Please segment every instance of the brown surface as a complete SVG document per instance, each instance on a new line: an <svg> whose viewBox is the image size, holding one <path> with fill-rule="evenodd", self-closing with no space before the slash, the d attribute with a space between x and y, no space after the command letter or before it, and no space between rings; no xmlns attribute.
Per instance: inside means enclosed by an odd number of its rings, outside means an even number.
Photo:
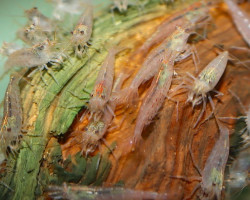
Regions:
<svg viewBox="0 0 250 200"><path fill-rule="evenodd" d="M129 140L133 137L133 133L138 110L141 101L137 103L137 107L126 109L122 107L116 110L116 117L113 123L118 124L124 119L121 127L113 131L106 133L105 138L110 145L113 141L117 141L117 147L114 153L118 160L117 162L111 155L113 166L107 180L107 185L113 184L121 180L125 182L125 187L143 190L173 193L176 199L182 199L190 194L198 182L187 183L181 180L169 178L170 175L195 176L199 176L193 165L188 150L191 141L192 135L198 131L198 128L194 129L192 128L201 110L201 106L196 107L193 111L191 105L183 102L179 105L179 119L177 123L176 118L176 108L173 102L166 100L164 105L150 125L145 128L143 132L143 141L135 147L129 146ZM219 44L224 45L224 49L228 50L232 46L238 46L242 47L246 45L233 24L230 17L226 12L226 8L223 4L218 7L211 9L212 21L208 28L208 39L197 43L196 47L200 58L199 72L216 56L214 45ZM249 105L250 95L250 71L243 67L237 67L231 62L229 62L226 70L216 89L225 94L219 101L215 98L213 98L216 105L216 110L217 116L235 116L239 113L243 113L240 108L236 100L228 93L228 89L235 91L242 101L244 105ZM192 144L195 161L202 170L206 160L219 134L214 119L212 119L202 125ZM138 48L150 34L163 18L141 24L136 27L134 33L128 36L126 43ZM143 60L140 56L131 60L127 54L116 61L116 76L122 69L118 66L125 66L133 71L132 75L125 84L123 88L127 86L131 82ZM195 69L192 59L188 60L177 65L176 70L179 75L184 76L187 71L195 75ZM148 82L140 87L140 100L142 99L151 82ZM234 55L242 60L247 58L242 52ZM211 113L210 105L207 105L206 112L202 120ZM83 125L77 123L74 127L74 130L82 130ZM185 101L186 97L186 93L175 98ZM241 7L250 12L250 5L246 4ZM77 152L72 149L71 152L65 150L64 155ZM174 81L172 88L176 86L177 81ZM228 128L233 128L229 124ZM151 27L146 30L145 27Z"/></svg>

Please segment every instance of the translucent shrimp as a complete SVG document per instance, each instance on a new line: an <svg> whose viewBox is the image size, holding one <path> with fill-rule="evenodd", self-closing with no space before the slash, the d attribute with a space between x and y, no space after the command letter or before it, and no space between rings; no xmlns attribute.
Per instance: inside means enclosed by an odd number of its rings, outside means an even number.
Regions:
<svg viewBox="0 0 250 200"><path fill-rule="evenodd" d="M88 5L84 12L80 17L75 28L72 33L71 42L74 47L75 54L79 57L83 57L82 56L85 51L85 47L88 47L88 42L90 39L92 34L93 18L93 9L92 5Z"/></svg>
<svg viewBox="0 0 250 200"><path fill-rule="evenodd" d="M213 199L216 195L216 199L219 200L221 199L221 192L223 187L224 173L229 154L229 130L223 125L219 122L217 120L218 128L219 126L220 135L213 148L205 164L205 166L202 172L198 168L194 162L194 164L196 168L201 176L202 177L192 177L188 178L180 176L174 176L171 178L179 178L185 181L191 182L192 181L200 181L200 182L194 189L190 196L185 199L190 199L199 187L200 189L201 187L201 191L199 195L199 198L203 200L208 199L206 200ZM193 156L191 152L192 159L193 161Z"/></svg>
<svg viewBox="0 0 250 200"><path fill-rule="evenodd" d="M47 34L43 31L35 24L32 24L27 27L21 29L17 31L16 36L17 34L17 37L27 44L29 45L33 45L44 41L45 40L46 40L49 35Z"/></svg>
<svg viewBox="0 0 250 200"><path fill-rule="evenodd" d="M235 2L231 0L224 0L228 7L229 11L229 12L231 15L235 25L249 47L250 45L250 18L248 14L239 8Z"/></svg>
<svg viewBox="0 0 250 200"><path fill-rule="evenodd" d="M95 83L94 90L91 95L91 96L88 107L91 113L91 117L94 113L94 119L97 119L102 113L107 112L112 112L112 110L107 104L110 98L112 90L113 84L114 70L115 60L115 56L118 52L122 50L122 49L111 48L109 51L107 56L105 60L102 65Z"/></svg>
<svg viewBox="0 0 250 200"><path fill-rule="evenodd" d="M23 48L14 52L10 54L4 66L6 70L10 69L14 67L27 67L31 68L33 67L42 66L38 69L42 70L44 69L48 69L47 64L48 63L59 63L64 55L62 52L59 52L53 48L54 44L55 43L48 41L50 40L45 40L45 41L34 46L30 48Z"/></svg>
<svg viewBox="0 0 250 200"><path fill-rule="evenodd" d="M20 94L20 90L19 85L18 85L21 78L14 74L11 78L7 89L6 92L4 100L4 116L1 125L0 146L2 152L6 154L7 148L8 146L11 150L11 151L15 150L17 147L21 133L22 123L22 112Z"/></svg>
<svg viewBox="0 0 250 200"><path fill-rule="evenodd" d="M112 187L108 188L102 187L98 187L76 186L78 185L72 186L68 186L65 184L62 186L49 186L48 190L49 196L53 198L54 199L71 199L78 200L82 199L89 200L95 199L96 200L118 200L116 199L123 200L137 200L148 199L152 200L155 199L162 200L166 200L168 196L166 193L162 193L162 194L155 192L142 191L117 187Z"/></svg>
<svg viewBox="0 0 250 200"><path fill-rule="evenodd" d="M79 14L80 14L84 6L84 0L48 0L48 1L53 3L55 7L55 9L53 11L53 17L58 20L63 20L66 14L74 15Z"/></svg>
<svg viewBox="0 0 250 200"><path fill-rule="evenodd" d="M136 76L133 80L129 87L124 89L121 93L121 102L123 103L125 99L125 101L131 103L133 100L137 95L138 89L140 85L148 80L154 76L159 70L161 66L162 61L165 57L169 57L170 53L171 55L173 51L181 52L180 53L185 50L187 46L186 47L187 40L191 33L185 32L187 31L181 28L179 26L176 31L170 36L158 47L152 51L150 52Z"/></svg>
<svg viewBox="0 0 250 200"><path fill-rule="evenodd" d="M37 7L34 7L30 9L25 11L25 13L30 23L30 24L34 24L39 27L42 28L40 29L47 32L51 32L55 31L55 27L52 21L47 17L40 12Z"/></svg>
<svg viewBox="0 0 250 200"><path fill-rule="evenodd" d="M151 84L150 88L145 97L140 108L139 113L137 117L135 129L134 134L134 140L136 144L141 138L141 134L143 129L145 125L149 124L154 116L155 116L162 105L167 95L167 93L171 85L173 73L174 73L173 67L175 58L178 54L178 52L177 51L172 54L170 58L166 58L168 59L162 63L162 67L160 70L158 75L156 76Z"/></svg>
<svg viewBox="0 0 250 200"><path fill-rule="evenodd" d="M16 51L21 49L22 48L18 45L14 43L3 42L2 47L0 49L0 54L3 56L8 56L15 52Z"/></svg>
<svg viewBox="0 0 250 200"><path fill-rule="evenodd" d="M183 86L181 85L174 89L174 90L182 88L188 89L189 90L188 95L187 102L191 102L193 107L203 102L203 106L202 109L194 126L195 128L198 123L203 115L205 111L207 99L208 96L208 98L213 110L214 110L214 105L211 97L209 93L209 92L213 91L219 95L223 94L214 89L224 72L226 68L228 59L228 52L224 51L209 63L200 73L197 78L192 75L188 73L187 73L189 77L193 79L194 83L190 86L190 85Z"/></svg>
<svg viewBox="0 0 250 200"><path fill-rule="evenodd" d="M198 23L199 24L205 24L206 21L210 19L207 6L203 5L200 3L196 3L189 7L189 8L182 11L177 14L169 19L165 21L160 25L159 26L154 34L137 50L136 50L135 54L140 53L147 53L151 47L157 44L158 44L174 32L177 25L178 26L183 28L187 27L192 30L194 30Z"/></svg>
<svg viewBox="0 0 250 200"><path fill-rule="evenodd" d="M112 95L109 100L109 105L108 105L111 111L112 112L106 112L102 113L99 120L97 121L93 119L90 122L87 127L86 127L84 132L80 131L81 134L82 132L82 142L81 140L82 146L82 152L85 152L86 156L90 153L94 152L99 145L100 140L102 140L105 144L107 146L105 141L103 137L110 125L114 116L113 112L114 113L116 106L115 94L119 91L124 81L128 77L127 75L122 73L119 76L115 82L114 85L112 92Z"/></svg>
<svg viewBox="0 0 250 200"><path fill-rule="evenodd" d="M200 186L203 192L202 194L202 198L206 198L207 194L210 198L207 199L211 199L214 195L216 196L218 200L221 199L221 193L223 185L224 173L229 154L229 130L223 125L217 121L219 128L220 132L220 136L212 150L205 164L205 166L202 172L202 177L201 181Z"/></svg>

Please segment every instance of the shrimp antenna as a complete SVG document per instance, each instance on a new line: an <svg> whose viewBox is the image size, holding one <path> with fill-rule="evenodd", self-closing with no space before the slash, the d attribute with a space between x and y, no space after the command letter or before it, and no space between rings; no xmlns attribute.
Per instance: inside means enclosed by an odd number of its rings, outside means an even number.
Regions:
<svg viewBox="0 0 250 200"><path fill-rule="evenodd" d="M230 53L229 54L231 58L232 59L236 60L245 67L245 68L250 69L248 66L241 62L241 60L237 57L233 55ZM219 45L212 42L213 46L223 51L225 51L225 49ZM195 34L203 38L203 39L211 42L212 41L206 38L202 35L197 32Z"/></svg>
<svg viewBox="0 0 250 200"><path fill-rule="evenodd" d="M241 107L244 111L244 113L246 109L247 111L246 107L245 107L240 99L232 90L228 89L229 93L236 98L239 103Z"/></svg>

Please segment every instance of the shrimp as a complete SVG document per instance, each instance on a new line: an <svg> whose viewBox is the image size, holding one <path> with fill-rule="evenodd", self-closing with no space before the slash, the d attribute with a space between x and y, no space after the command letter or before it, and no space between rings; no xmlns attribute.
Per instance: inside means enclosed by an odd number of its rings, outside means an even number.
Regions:
<svg viewBox="0 0 250 200"><path fill-rule="evenodd" d="M76 26L72 33L71 42L73 44L75 53L78 57L82 57L82 56L85 51L85 47L88 47L88 42L90 39L92 34L93 18L93 9L92 5L88 5L88 6L78 21Z"/></svg>
<svg viewBox="0 0 250 200"><path fill-rule="evenodd" d="M0 54L4 56L8 56L15 52L16 51L21 49L22 48L18 45L14 43L3 42L2 47L0 49Z"/></svg>
<svg viewBox="0 0 250 200"><path fill-rule="evenodd" d="M194 30L197 25L197 23L201 23L201 24L209 20L210 19L207 6L202 5L199 3L195 3L195 4L187 9L184 10L172 17L166 21L165 21L160 25L159 26L153 35L148 39L146 41L138 50L136 50L135 54L139 53L143 53L144 54L148 52L151 47L157 44L158 44L175 31L176 26L182 27L183 28L187 27L192 30Z"/></svg>
<svg viewBox="0 0 250 200"><path fill-rule="evenodd" d="M38 66L43 66L39 68L40 70L47 69L48 69L47 64L48 63L57 63L61 62L62 56L64 56L64 54L57 51L53 49L54 43L49 41L50 40L46 40L43 42L33 46L30 48L23 48L14 52L13 53L9 55L8 59L5 64L5 66L4 66L6 70L10 69L14 67L26 67L30 68Z"/></svg>
<svg viewBox="0 0 250 200"><path fill-rule="evenodd" d="M205 166L202 172L198 168L195 163L194 163L195 167L198 171L201 176L202 177L194 177L188 178L181 176L172 176L172 178L179 178L185 181L191 182L192 181L200 181L200 183L196 186L191 194L187 199L191 198L198 188L201 188L201 193L199 194L199 198L203 200L204 199L213 199L216 195L216 199L220 200L221 198L221 193L223 185L224 173L229 154L229 130L216 119L219 128L220 134L220 135L213 148L205 164ZM194 162L192 153L191 154L192 159Z"/></svg>
<svg viewBox="0 0 250 200"><path fill-rule="evenodd" d="M130 200L151 199L149 200L158 199L158 200L162 199L166 200L168 196L166 193L162 193L143 191L136 190L123 188L119 187L111 187L107 188L101 187L77 186L78 185L72 186L68 186L65 184L62 186L49 186L48 191L50 197L54 199L72 199L79 200L84 198L86 200L90 200L94 199L99 200L117 200L115 199L125 200L130 199Z"/></svg>
<svg viewBox="0 0 250 200"><path fill-rule="evenodd" d="M141 133L143 129L144 126L150 123L153 117L155 116L162 105L166 97L168 91L171 85L173 73L174 57L176 56L171 56L168 61L162 63L162 68L161 68L159 73L154 79L150 87L150 88L145 97L140 108L136 123L134 134L134 137L135 143L139 140L141 139Z"/></svg>
<svg viewBox="0 0 250 200"><path fill-rule="evenodd" d="M82 135L82 152L85 152L86 156L90 153L94 152L98 146L101 139L105 144L107 146L105 141L103 138L104 135L108 129L111 123L114 116L113 112L114 113L116 106L115 94L120 90L120 88L124 81L128 77L127 75L122 73L119 76L115 82L114 85L112 92L112 95L109 100L109 105L111 112L106 112L102 113L99 120L92 119L84 131L79 131Z"/></svg>
<svg viewBox="0 0 250 200"><path fill-rule="evenodd" d="M228 7L229 11L229 12L231 15L235 25L245 41L248 45L249 47L250 45L250 19L246 12L245 12L238 7L236 3L231 0L224 0Z"/></svg>
<svg viewBox="0 0 250 200"><path fill-rule="evenodd" d="M219 95L223 94L218 91L214 89L224 72L226 68L228 59L228 51L224 51L209 63L200 73L197 78L187 72L187 75L194 80L193 84L190 86L191 85L181 86L183 85L177 86L175 90L183 88L189 90L188 95L187 101L185 102L191 102L193 108L203 102L203 106L201 111L195 124L194 127L195 128L203 115L205 111L207 99L205 98L208 97L208 98L213 110L214 110L214 105L211 97L209 93L209 92L213 91Z"/></svg>
<svg viewBox="0 0 250 200"><path fill-rule="evenodd" d="M49 35L44 32L35 24L31 24L30 26L23 28L17 31L16 36L17 34L17 37L27 44L29 45L33 45L40 42L43 42Z"/></svg>
<svg viewBox="0 0 250 200"><path fill-rule="evenodd" d="M112 90L114 73L115 57L116 54L123 49L121 49L111 48L109 51L107 56L105 60L102 65L95 83L94 90L91 95L91 96L88 107L91 113L91 117L94 113L94 118L97 119L99 115L107 111L113 113L112 111L107 104L110 98Z"/></svg>
<svg viewBox="0 0 250 200"><path fill-rule="evenodd" d="M175 51L182 53L182 51L184 51L186 47L187 40L191 33L187 33L185 29L178 27L176 31L170 36L158 47L154 50L150 52L136 76L133 80L129 87L124 89L121 94L121 102L125 100L131 103L134 98L137 94L137 93L139 86L145 82L153 77L158 72L160 67L163 59L164 61L164 57L167 57Z"/></svg>
<svg viewBox="0 0 250 200"><path fill-rule="evenodd" d="M1 125L0 145L2 152L6 154L7 147L8 147L12 150L17 148L16 145L18 145L19 139L21 133L22 123L22 112L20 94L20 90L19 85L20 77L19 77L14 74L15 75L12 75L7 89L6 92L4 100L4 116Z"/></svg>
<svg viewBox="0 0 250 200"><path fill-rule="evenodd" d="M55 31L55 27L52 21L47 17L40 12L37 7L34 7L29 10L26 10L25 13L30 23L30 24L34 24L41 28L43 31L51 33L51 32Z"/></svg>

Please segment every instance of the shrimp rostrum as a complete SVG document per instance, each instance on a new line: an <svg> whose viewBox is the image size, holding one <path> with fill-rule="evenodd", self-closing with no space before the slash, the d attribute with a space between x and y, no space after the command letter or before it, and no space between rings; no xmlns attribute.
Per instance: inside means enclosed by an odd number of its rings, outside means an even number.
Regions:
<svg viewBox="0 0 250 200"><path fill-rule="evenodd" d="M217 84L225 71L228 59L228 51L224 51L214 59L199 73L198 77L194 77L194 76L187 72L187 74L189 77L187 80L190 82L194 82L190 85L182 85L182 84L178 86L173 91L184 88L189 90L188 95L187 101L185 102L191 102L193 107L194 107L202 103L203 103L203 106L199 116L194 126L195 128L205 111L207 99L208 96L208 98L213 110L214 110L214 106L211 95L208 93L212 91L218 94L218 95L222 95L223 94L214 89Z"/></svg>

